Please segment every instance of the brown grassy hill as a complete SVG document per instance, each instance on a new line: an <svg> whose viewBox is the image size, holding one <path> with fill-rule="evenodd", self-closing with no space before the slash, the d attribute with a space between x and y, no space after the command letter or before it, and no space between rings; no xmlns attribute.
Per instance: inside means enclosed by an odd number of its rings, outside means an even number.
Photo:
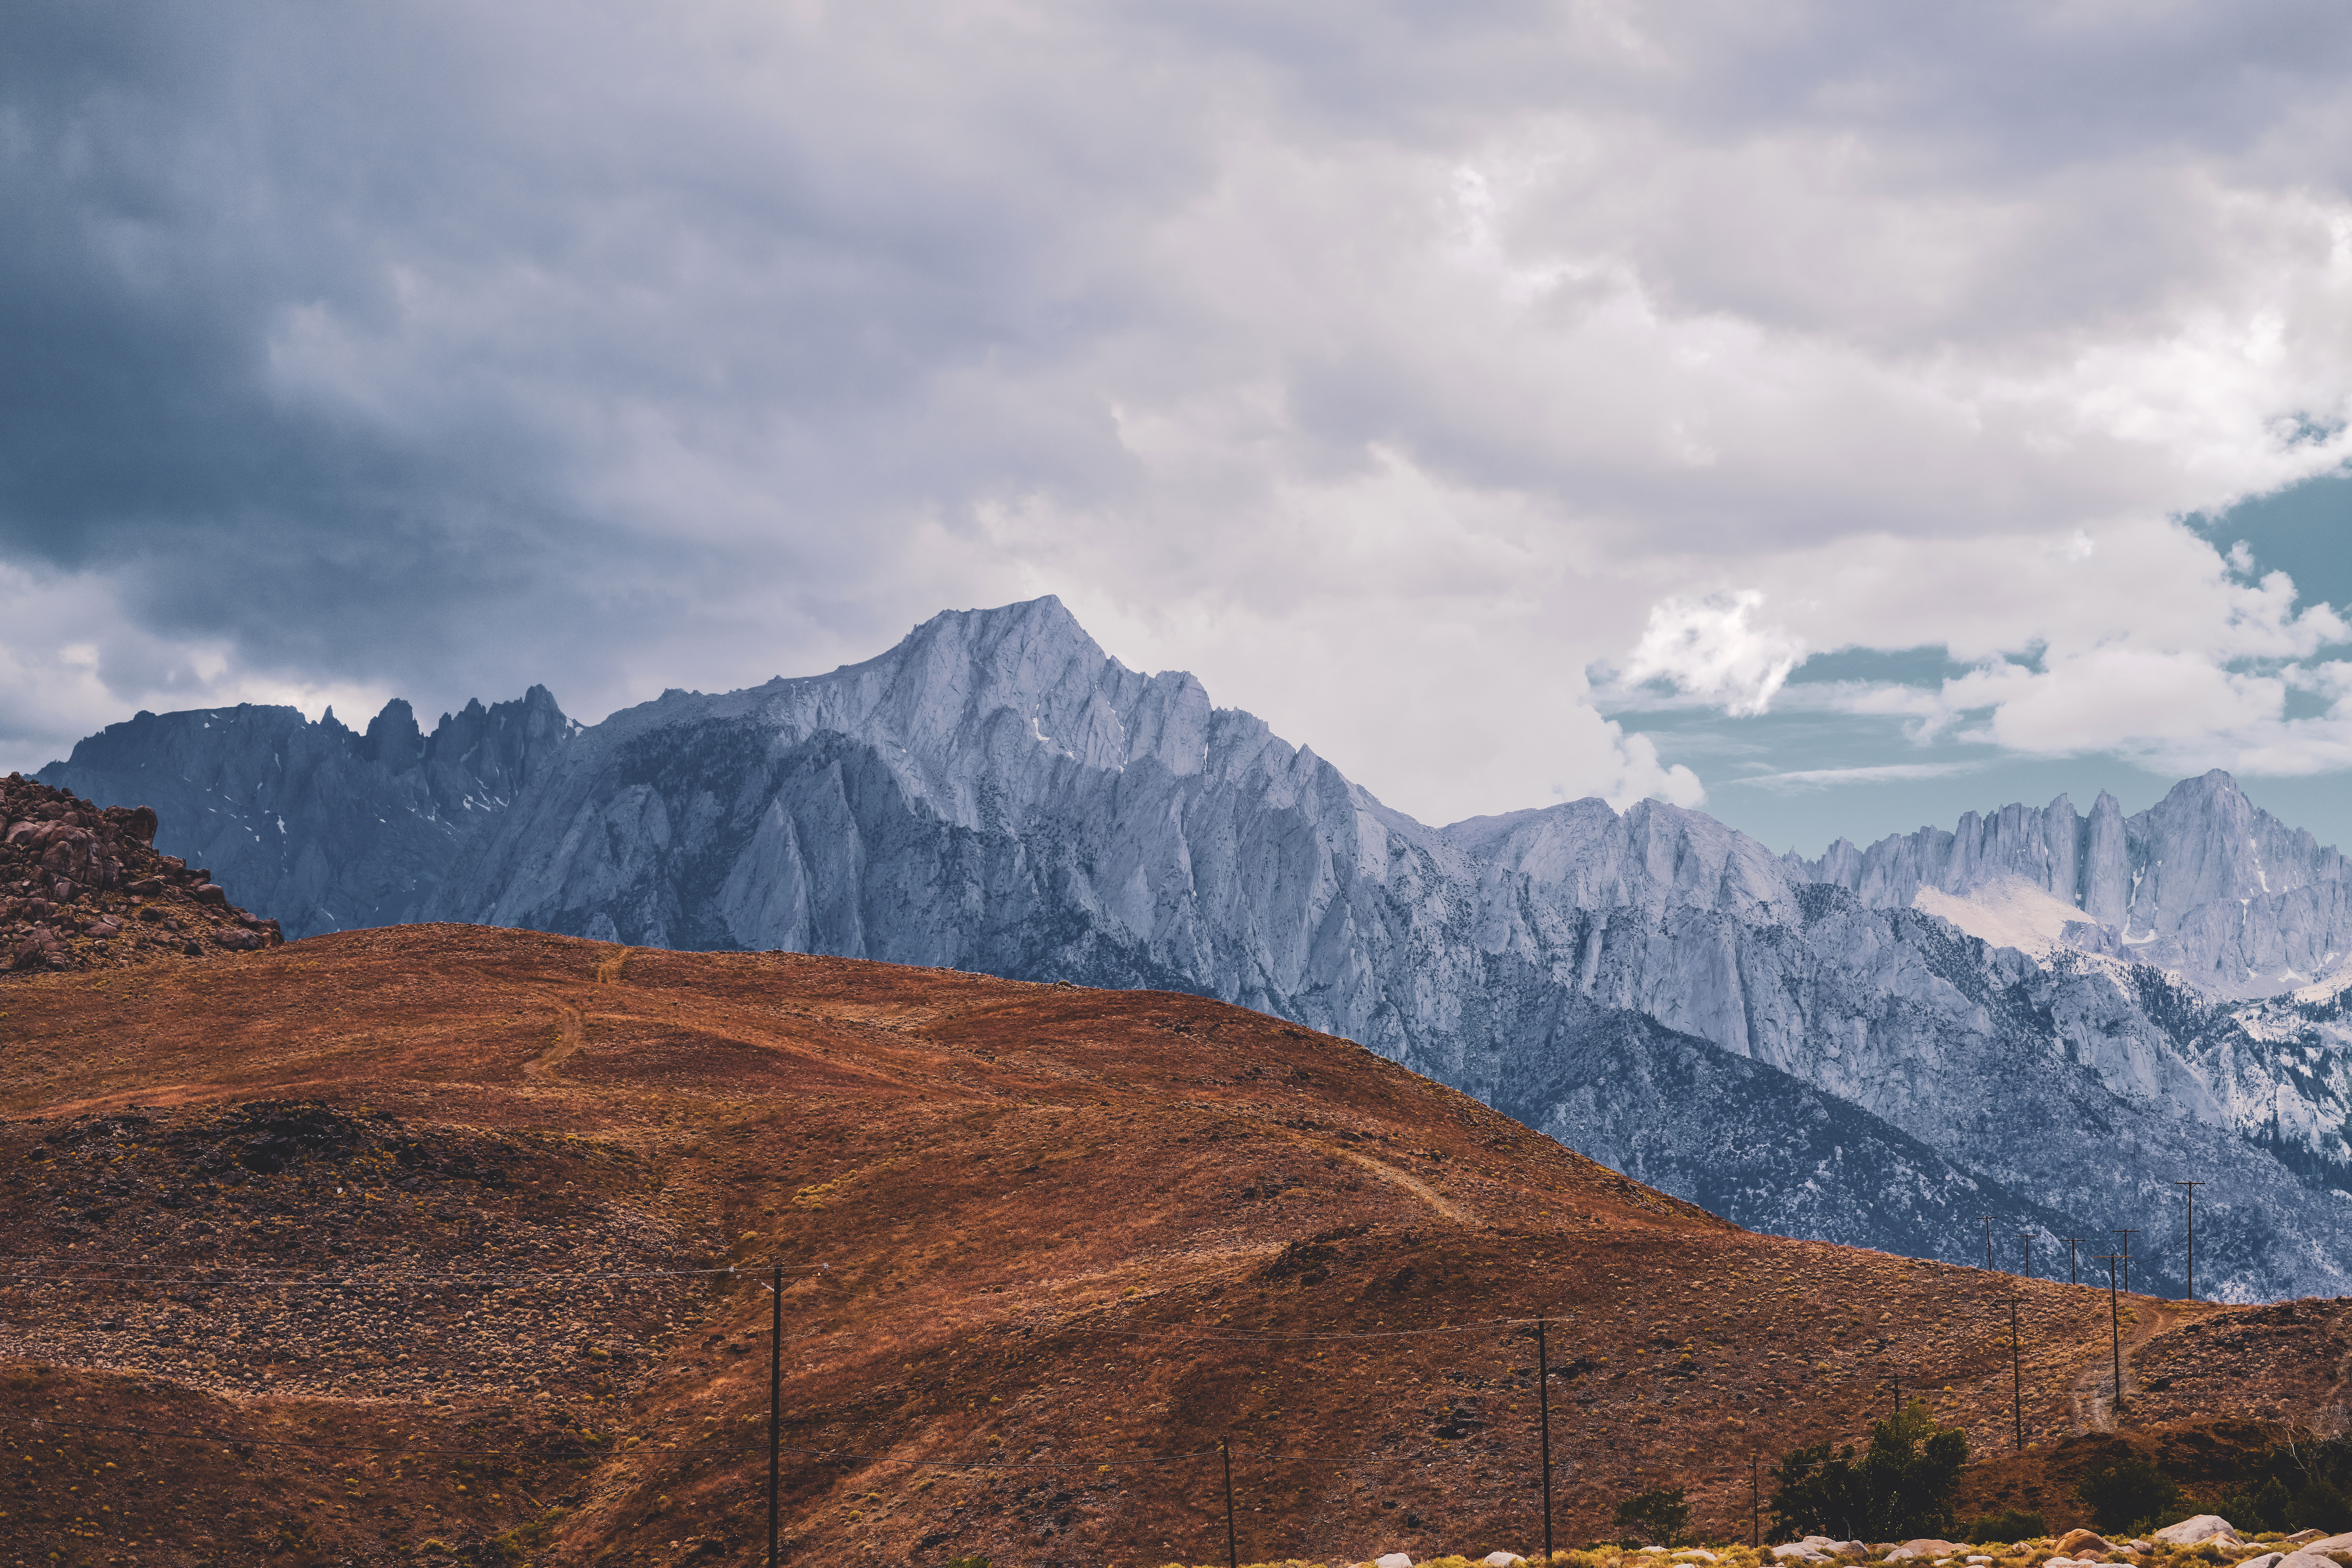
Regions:
<svg viewBox="0 0 2352 1568"><path fill-rule="evenodd" d="M1537 1542L1534 1316L1549 1317L1560 1538L1591 1539L1624 1494L1654 1481L1689 1485L1704 1531L1746 1535L1750 1460L1815 1436L1862 1439L1897 1375L1989 1450L2011 1440L2008 1277L1746 1233L1626 1180L1351 1044L1189 995L1091 991L831 959L627 950L528 932L435 925L321 937L224 962L30 976L0 992L0 1438L16 1451L0 1529L20 1561L753 1563L763 1552L769 1296L754 1269L786 1265L782 1494L793 1562L927 1563L980 1552L1002 1565L1222 1561L1219 1440L1231 1440L1243 1560L1528 1546ZM2046 1441L2107 1422L2095 1387L2109 1347L2105 1291L2022 1283L2026 1430ZM2248 1321L2228 1365L2253 1366L2280 1336L2335 1330L2129 1298L2137 1365L2185 1343L2203 1319Z"/></svg>

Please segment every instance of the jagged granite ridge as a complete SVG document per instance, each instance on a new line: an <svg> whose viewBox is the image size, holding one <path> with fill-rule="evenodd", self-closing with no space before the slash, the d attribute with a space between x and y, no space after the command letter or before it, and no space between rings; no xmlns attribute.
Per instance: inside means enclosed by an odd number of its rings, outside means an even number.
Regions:
<svg viewBox="0 0 2352 1568"><path fill-rule="evenodd" d="M2179 783L2154 807L2127 818L2104 790L2084 819L2063 794L2040 810L2014 804L1989 816L1968 813L1952 832L1931 826L1881 840L1862 851L1842 838L1818 860L1788 858L1795 876L1846 887L1874 907L1908 907L1925 888L1958 895L2000 877L2016 877L2082 910L2085 920L2067 939L2086 951L2131 955L2137 962L2177 969L2198 988L2234 999L2273 995L2329 975L2352 958L2352 894L2343 854L2251 805L2231 774L2218 770Z"/></svg>
<svg viewBox="0 0 2352 1568"><path fill-rule="evenodd" d="M160 815L159 849L209 868L245 904L269 911L292 937L412 921L442 877L461 861L474 831L501 811L576 731L545 687L533 686L521 700L484 707L477 699L423 735L408 701L394 698L361 733L341 723L331 710L316 723L292 707L251 705L159 714L143 711L78 743L69 758L40 770L41 782L97 799L152 806Z"/></svg>

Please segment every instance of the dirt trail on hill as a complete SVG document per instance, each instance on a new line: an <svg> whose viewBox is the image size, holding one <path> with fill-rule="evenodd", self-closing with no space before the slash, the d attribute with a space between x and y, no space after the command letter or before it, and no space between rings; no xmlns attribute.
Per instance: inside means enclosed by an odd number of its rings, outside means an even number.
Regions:
<svg viewBox="0 0 2352 1568"><path fill-rule="evenodd" d="M1478 1217L1443 1197L1418 1178L1352 1150L1339 1149L1335 1152L1369 1172L1408 1193L1444 1218L1453 1223L1474 1228L1484 1223Z"/></svg>
<svg viewBox="0 0 2352 1568"><path fill-rule="evenodd" d="M559 1033L557 1042L524 1065L525 1076L539 1079L554 1078L555 1068L584 1046L585 1016L577 1006L560 999L552 1002L559 1015ZM599 984L617 984L633 950L625 948L595 965L594 979Z"/></svg>
<svg viewBox="0 0 2352 1568"><path fill-rule="evenodd" d="M2116 1430L2113 1394L2115 1352L2112 1342L2076 1375L2071 1395L2072 1414L2077 1431L2109 1432ZM2123 1326L2121 1342L2123 1377L2126 1411L2141 1389L2132 1353L2159 1334L2187 1320L2187 1316L2153 1299L2139 1298L2124 1309L2134 1319Z"/></svg>
<svg viewBox="0 0 2352 1568"><path fill-rule="evenodd" d="M558 1066L579 1050L584 1042L584 1016L579 1009L568 1003L558 1000L553 1003L559 1016L558 1040L546 1050L525 1064L523 1069L525 1076L532 1078L552 1078Z"/></svg>

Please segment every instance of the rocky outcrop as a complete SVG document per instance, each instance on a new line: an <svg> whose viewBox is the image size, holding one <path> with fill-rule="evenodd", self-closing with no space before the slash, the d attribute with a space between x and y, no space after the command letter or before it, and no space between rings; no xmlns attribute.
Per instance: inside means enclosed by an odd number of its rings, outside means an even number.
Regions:
<svg viewBox="0 0 2352 1568"><path fill-rule="evenodd" d="M69 758L41 770L42 781L99 800L147 802L160 812L164 850L211 866L255 906L270 910L294 936L410 921L481 826L499 815L576 730L544 687L533 687L521 700L488 708L475 700L424 735L407 701L394 699L359 733L338 721L331 709L315 723L292 708L247 705L158 715L144 711L78 743Z"/></svg>
<svg viewBox="0 0 2352 1568"><path fill-rule="evenodd" d="M210 872L154 850L158 816L149 806L105 808L14 773L0 781L0 973L12 975L117 967L163 957L198 958L256 951L282 942L278 923L233 906Z"/></svg>

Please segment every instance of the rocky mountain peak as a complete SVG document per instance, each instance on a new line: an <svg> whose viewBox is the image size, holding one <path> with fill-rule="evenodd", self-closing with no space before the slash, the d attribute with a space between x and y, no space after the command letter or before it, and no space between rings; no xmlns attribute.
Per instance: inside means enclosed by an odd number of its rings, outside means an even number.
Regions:
<svg viewBox="0 0 2352 1568"><path fill-rule="evenodd" d="M425 758L425 740L408 700L397 697L390 700L367 727L361 747L361 755L397 772L416 765Z"/></svg>
<svg viewBox="0 0 2352 1568"><path fill-rule="evenodd" d="M1622 814L1596 796L1556 805L1453 824L1439 835L1447 845L1496 870L1525 877L1532 887L1582 909L1636 908L1654 914L1671 907L1696 908L1786 921L1798 919L1795 884L1788 868L1761 843L1703 814L1654 800L1634 801Z"/></svg>
<svg viewBox="0 0 2352 1568"><path fill-rule="evenodd" d="M828 731L877 745L910 787L971 826L990 818L981 796L1024 797L1062 763L1113 773L1149 758L1180 777L1198 773L1206 763L1213 717L1208 695L1196 679L1180 670L1148 676L1128 669L1101 648L1055 596L992 609L944 612L918 626L898 646L872 659L818 677L774 682L760 690L762 721L793 741Z"/></svg>
<svg viewBox="0 0 2352 1568"><path fill-rule="evenodd" d="M1948 900L1984 895L1989 908L2013 904L2021 883L2080 910L2084 918L2068 941L2081 949L2171 969L2205 993L2230 997L2266 996L2292 990L2340 965L2352 950L2352 912L2343 857L2255 807L2230 773L2217 769L2177 784L2156 805L2126 819L2114 795L2102 790L2084 818L2063 794L2039 810L2021 804L1963 816L1951 832L1931 826L1880 840L1861 852L1841 839L1817 861L1784 860L1790 876L1842 886L1876 908L1951 907Z"/></svg>

